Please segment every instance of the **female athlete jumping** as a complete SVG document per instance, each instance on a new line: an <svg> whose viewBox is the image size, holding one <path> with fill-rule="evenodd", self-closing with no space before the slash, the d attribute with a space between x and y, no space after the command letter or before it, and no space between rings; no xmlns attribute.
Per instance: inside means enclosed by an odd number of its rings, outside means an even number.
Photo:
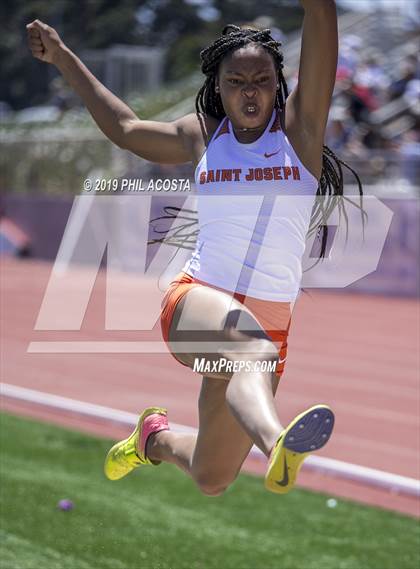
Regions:
<svg viewBox="0 0 420 569"><path fill-rule="evenodd" d="M114 481L139 466L171 462L183 469L206 495L219 496L235 479L253 444L257 445L268 458L265 486L273 492L286 493L293 487L300 466L307 454L324 446L331 434L335 417L327 405L317 405L299 415L285 429L281 424L273 401L286 357L288 332L292 307L298 294L302 271L301 262L309 227L320 226L327 210L314 206L316 196L343 195L342 163L322 144L335 80L337 57L337 20L334 0L301 0L305 12L298 83L289 97L282 71L283 56L269 31L228 25L214 43L201 52L202 70L206 79L196 98L196 112L169 123L140 120L131 109L104 87L63 43L54 29L37 20L27 26L31 51L36 58L54 64L83 101L100 128L115 144L150 161L175 164L193 162L198 192L198 237L194 254L167 289L162 305L161 323L163 336L177 361L193 369L200 361L204 372L199 400L199 435L170 432L165 408L149 407L141 415L133 433L110 450L105 461L105 474ZM204 199L208 196L223 196L223 201ZM321 246L325 252L326 234L325 226ZM181 344L192 346L189 353L180 348Z"/></svg>

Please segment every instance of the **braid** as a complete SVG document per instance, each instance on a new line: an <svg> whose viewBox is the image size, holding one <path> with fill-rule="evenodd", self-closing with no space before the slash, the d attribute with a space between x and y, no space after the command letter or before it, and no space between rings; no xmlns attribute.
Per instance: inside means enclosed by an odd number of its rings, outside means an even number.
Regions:
<svg viewBox="0 0 420 569"><path fill-rule="evenodd" d="M188 220L187 223L161 230L154 226L153 227L154 232L158 234L165 234L165 237L152 239L147 242L147 244L164 243L186 249L194 250L196 238L199 232L198 228L184 235L182 231L197 224L197 218L194 216L198 213L195 210L183 209L176 206L166 206L164 209L165 215L153 219L148 223L164 219L176 220L184 219ZM180 215L180 211L183 214L189 213L193 215L192 217Z"/></svg>
<svg viewBox="0 0 420 569"><path fill-rule="evenodd" d="M336 206L339 214L339 223L342 217L345 219L346 232L346 242L348 237L348 217L343 202L347 202L359 209L361 213L362 229L364 235L365 222L367 221L367 215L363 208L363 191L361 181L357 173L346 163L337 157L335 154L328 146L323 145L323 164L321 176L317 192L317 199L312 212L309 230L308 231L308 237L316 233L321 242L319 258L308 270L317 264L325 256L327 248L328 232L328 228L327 221ZM359 204L355 203L344 195L344 185L343 166L351 172L355 178L357 182L359 194Z"/></svg>
<svg viewBox="0 0 420 569"><path fill-rule="evenodd" d="M272 38L270 29L259 30L249 27L239 27L232 24L225 26L220 37L215 40L212 44L200 52L200 57L202 62L201 69L206 79L196 96L195 107L198 116L203 115L211 116L220 120L226 116L220 94L215 91L216 79L220 63L230 53L253 42L258 44L268 51L273 58L277 72L278 88L274 106L280 111L284 110L288 92L287 84L283 74L283 54L280 49L281 43ZM348 234L348 220L344 205L345 200L361 210L363 228L367 217L362 204L363 191L360 179L357 174L352 168L337 157L332 150L324 145L323 152L322 172L317 192L317 199L312 212L308 236L316 232L321 241L319 257L318 261L326 255L328 233L327 220L336 206L339 212L339 218L344 217L346 224L346 238ZM359 189L360 203L356 204L344 196L343 166L355 176ZM193 238L199 233L197 228L187 236L175 234L182 241L178 241L171 236L153 240L152 243L163 242L180 247L186 248L185 241L190 245L189 237ZM176 228L181 229L191 227L193 218L187 218L189 222ZM155 219L166 219L166 215ZM186 210L196 215L196 211ZM171 209L181 211L179 207Z"/></svg>

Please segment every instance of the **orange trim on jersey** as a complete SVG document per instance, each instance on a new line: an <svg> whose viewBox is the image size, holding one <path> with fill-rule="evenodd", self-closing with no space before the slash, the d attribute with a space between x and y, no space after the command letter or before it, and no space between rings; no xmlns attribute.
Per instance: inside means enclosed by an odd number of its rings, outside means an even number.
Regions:
<svg viewBox="0 0 420 569"><path fill-rule="evenodd" d="M223 122L224 120L224 125L223 123L217 135L214 140L215 140L220 136L224 134L229 134L230 131L228 122L227 117L224 117Z"/></svg>
<svg viewBox="0 0 420 569"><path fill-rule="evenodd" d="M278 109L276 109L276 115L272 125L269 131L270 133L280 131L282 130L280 118L280 114Z"/></svg>

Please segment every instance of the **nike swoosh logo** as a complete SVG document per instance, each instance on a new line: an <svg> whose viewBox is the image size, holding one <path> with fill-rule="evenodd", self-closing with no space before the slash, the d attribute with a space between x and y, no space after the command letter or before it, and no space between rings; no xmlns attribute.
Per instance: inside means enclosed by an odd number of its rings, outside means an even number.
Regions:
<svg viewBox="0 0 420 569"><path fill-rule="evenodd" d="M281 149L278 149L278 150L272 153L266 153L265 151L264 155L267 159L268 158L275 155L279 153Z"/></svg>
<svg viewBox="0 0 420 569"><path fill-rule="evenodd" d="M286 458L285 456L284 461L284 475L282 480L278 481L275 483L281 486L287 486L289 482L288 468Z"/></svg>

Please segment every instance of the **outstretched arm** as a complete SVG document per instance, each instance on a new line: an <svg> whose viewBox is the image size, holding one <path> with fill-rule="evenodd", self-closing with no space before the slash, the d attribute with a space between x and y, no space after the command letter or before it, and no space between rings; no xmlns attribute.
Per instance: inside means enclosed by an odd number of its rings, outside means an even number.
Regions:
<svg viewBox="0 0 420 569"><path fill-rule="evenodd" d="M38 19L27 25L28 42L33 55L42 61L54 64L69 84L81 98L95 121L99 127L109 139L120 147L127 149L148 160L155 162L176 164L190 161L193 157L190 148L188 131L191 117L185 117L170 123L140 120L130 108L103 85L87 68L78 57L67 48L55 30Z"/></svg>
<svg viewBox="0 0 420 569"><path fill-rule="evenodd" d="M298 80L297 85L287 101L286 109L306 132L316 140L323 141L335 81L338 52L338 39L336 6L334 0L301 0L305 12L302 33L302 44Z"/></svg>

